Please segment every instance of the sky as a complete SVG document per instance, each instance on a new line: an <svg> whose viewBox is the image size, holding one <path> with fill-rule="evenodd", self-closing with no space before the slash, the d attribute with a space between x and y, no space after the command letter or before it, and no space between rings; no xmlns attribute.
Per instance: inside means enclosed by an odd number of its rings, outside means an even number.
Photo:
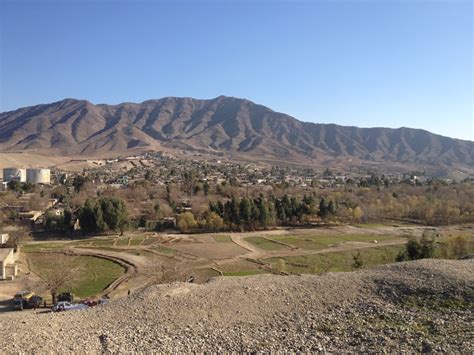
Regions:
<svg viewBox="0 0 474 355"><path fill-rule="evenodd" d="M456 138L474 140L473 95L473 2L469 0L424 1L420 0L306 0L180 0L154 1L0 0L0 112L68 98L86 99L93 103L141 102L148 99L175 96L208 99L223 95L245 98L305 121L367 127L413 127Z"/></svg>

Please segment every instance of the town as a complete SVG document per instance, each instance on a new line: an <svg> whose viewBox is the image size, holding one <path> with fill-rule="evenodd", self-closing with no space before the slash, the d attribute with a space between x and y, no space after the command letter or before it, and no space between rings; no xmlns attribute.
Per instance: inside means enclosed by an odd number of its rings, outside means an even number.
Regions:
<svg viewBox="0 0 474 355"><path fill-rule="evenodd" d="M194 235L198 233L269 232L280 229L317 228L344 228L344 226L357 225L363 228L374 225L403 225L424 226L428 228L474 223L474 188L472 179L457 181L429 176L424 172L399 173L349 172L333 171L329 168L319 171L305 167L283 166L225 160L219 157L193 156L185 158L177 158L161 153L145 153L141 155L108 159L74 161L74 169L10 167L3 169L3 190L0 194L0 230L2 234L2 278L12 280L20 273L16 263L21 244L28 248L29 243L59 240L87 240L92 237L105 239L104 244L111 245L109 237L119 238L119 245L140 245L146 233ZM367 241L375 238L369 232Z"/></svg>
<svg viewBox="0 0 474 355"><path fill-rule="evenodd" d="M78 165L86 163L88 167L78 171L66 171L54 168L27 169L14 167L3 169L3 192L0 196L1 221L5 225L16 225L37 232L60 230L80 232L79 211L88 200L106 196L114 196L122 200L127 211L127 228L139 228L150 230L169 228L179 228L179 218L185 211L191 219L190 226L183 226L182 231L206 229L205 223L196 223L205 220L209 213L216 213L217 226L210 226L211 230L270 228L277 225L290 225L365 222L379 222L384 219L413 221L428 224L448 224L473 221L472 177L457 181L429 176L424 172L398 173L342 173L328 168L322 171L301 167L281 167L258 163L235 162L198 157L194 159L179 159L159 153L147 153L142 155L112 159L75 161ZM224 206L227 202L240 203L243 198L252 202L261 197L268 205L268 220L261 226L245 226L230 222L224 212L212 206L218 204ZM284 199L293 200L294 215L283 216L279 208ZM418 198L420 190L431 192L431 197ZM326 202L329 213L324 212Z"/></svg>

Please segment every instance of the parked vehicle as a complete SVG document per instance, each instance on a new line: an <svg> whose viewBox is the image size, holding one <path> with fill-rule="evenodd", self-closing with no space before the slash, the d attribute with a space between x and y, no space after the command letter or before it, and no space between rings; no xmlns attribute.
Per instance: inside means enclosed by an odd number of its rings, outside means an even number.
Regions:
<svg viewBox="0 0 474 355"><path fill-rule="evenodd" d="M58 302L68 302L73 303L74 299L74 295L70 292L62 292L58 297Z"/></svg>
<svg viewBox="0 0 474 355"><path fill-rule="evenodd" d="M13 304L16 309L22 310L28 308L35 308L40 307L43 301L43 298L39 296L34 294L34 292L24 290L16 293L13 299Z"/></svg>
<svg viewBox="0 0 474 355"><path fill-rule="evenodd" d="M86 305L90 307L95 307L93 306L108 304L109 300L106 298L103 298L99 299L86 299L82 301L81 302L81 303Z"/></svg>
<svg viewBox="0 0 474 355"><path fill-rule="evenodd" d="M72 310L80 310L90 308L87 305L79 303L76 304L65 301L62 301L55 304L52 309L53 312L67 311Z"/></svg>

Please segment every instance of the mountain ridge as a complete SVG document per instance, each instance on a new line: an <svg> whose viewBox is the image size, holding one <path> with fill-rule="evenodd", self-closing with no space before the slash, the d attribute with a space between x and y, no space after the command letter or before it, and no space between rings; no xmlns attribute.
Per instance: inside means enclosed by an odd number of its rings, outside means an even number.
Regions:
<svg viewBox="0 0 474 355"><path fill-rule="evenodd" d="M146 100L140 103L127 102L114 105L94 104L88 101L68 98L57 102L26 107L0 114L0 151L43 151L49 154L78 155L99 155L118 151L141 150L182 149L234 154L265 159L313 162L320 162L332 159L404 164L452 167L474 167L474 142L442 136L425 130L402 127L394 129L382 127L364 128L307 122L300 121L293 117L245 99L223 96L208 100L176 97Z"/></svg>

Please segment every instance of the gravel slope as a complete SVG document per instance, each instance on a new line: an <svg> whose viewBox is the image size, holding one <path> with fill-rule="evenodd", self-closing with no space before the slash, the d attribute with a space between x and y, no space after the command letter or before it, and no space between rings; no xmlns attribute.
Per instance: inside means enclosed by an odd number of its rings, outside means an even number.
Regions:
<svg viewBox="0 0 474 355"><path fill-rule="evenodd" d="M212 351L359 351L374 352L425 351L470 352L473 348L473 307L474 293L473 260L455 261L424 260L414 262L402 263L349 273L331 273L321 276L279 276L263 275L241 278L217 278L204 285L178 283L151 287L128 297L94 309L56 314L36 312L13 312L0 314L0 347L5 353L24 352L102 352L163 351L167 352Z"/></svg>

